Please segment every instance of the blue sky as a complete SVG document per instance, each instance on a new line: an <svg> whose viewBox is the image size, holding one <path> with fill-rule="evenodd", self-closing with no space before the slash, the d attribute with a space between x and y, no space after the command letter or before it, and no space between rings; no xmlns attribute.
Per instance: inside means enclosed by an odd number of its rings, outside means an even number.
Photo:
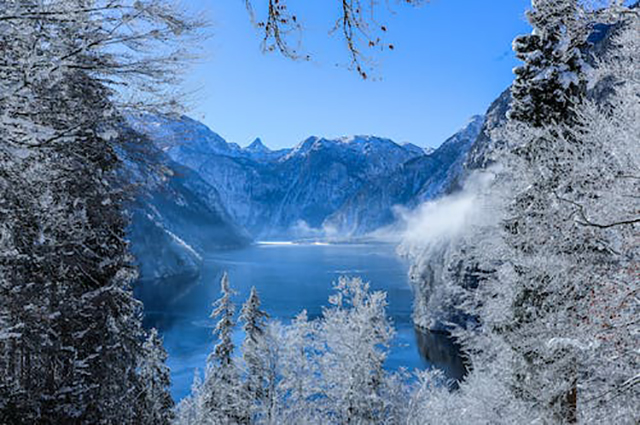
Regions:
<svg viewBox="0 0 640 425"><path fill-rule="evenodd" d="M344 67L347 59L345 47L339 37L329 35L329 29L338 15L337 0L289 0L305 27L302 43L305 51L313 55L313 62L299 62L261 52L259 35L249 22L242 0L191 0L189 10L201 12L211 22L210 36L203 44L203 58L188 72L186 89L197 89L189 115L203 122L226 139L244 146L259 136L270 148L290 147L311 135L330 137L359 134L367 134L388 137L398 142L410 142L423 146L437 146L463 125L471 115L483 113L492 101L513 80L512 69L518 63L510 50L513 36L531 31L523 15L531 0L434 0L419 8L396 5L391 14L382 9L378 19L388 26L387 41L395 46L394 50L377 55L376 81L364 80Z"/></svg>

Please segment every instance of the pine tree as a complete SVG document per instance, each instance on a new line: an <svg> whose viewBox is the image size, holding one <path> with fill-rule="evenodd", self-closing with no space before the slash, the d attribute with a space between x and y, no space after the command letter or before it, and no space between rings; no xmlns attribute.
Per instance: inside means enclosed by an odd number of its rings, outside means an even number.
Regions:
<svg viewBox="0 0 640 425"><path fill-rule="evenodd" d="M502 134L510 147L499 153L500 168L489 195L503 220L490 229L484 228L473 236L475 244L468 250L488 268L496 269L477 290L471 291L467 306L478 317L479 327L468 332L460 331L473 361L475 385L493 386L518 407L510 422L522 422L523 418L553 423L592 422L624 423L637 421L632 399L638 395L631 384L637 374L638 361L628 354L632 351L634 322L629 319L639 307L628 299L633 290L631 262L638 257L632 234L637 235L637 197L629 195L637 191L637 179L622 177L638 175L639 166L636 158L639 108L637 79L629 78L630 57L637 57L637 17L630 15L623 48L615 48L603 63L597 63L596 74L613 92L608 99L576 98L569 120L535 123L512 120ZM617 358L612 368L607 358ZM611 392L617 393L615 397L603 396Z"/></svg>
<svg viewBox="0 0 640 425"><path fill-rule="evenodd" d="M252 287L249 297L243 305L239 319L243 324L243 329L245 333L245 339L242 346L243 359L247 367L245 388L248 395L256 406L256 410L270 412L268 404L271 397L268 393L270 388L269 384L268 367L267 363L268 357L265 335L266 319L268 318L268 314L260 309L260 300L255 287Z"/></svg>
<svg viewBox="0 0 640 425"><path fill-rule="evenodd" d="M573 114L572 110L586 91L587 85L585 73L587 66L584 58L588 34L587 25L577 0L532 0L533 8L526 14L533 28L532 34L517 37L514 41L513 48L518 58L525 63L514 70L516 77L511 89L512 103L509 115L511 119L530 123L535 126L570 121Z"/></svg>
<svg viewBox="0 0 640 425"><path fill-rule="evenodd" d="M242 390L242 384L240 374L233 358L235 347L232 340L232 335L236 324L235 319L235 306L231 298L234 293L230 286L228 275L225 271L221 280L221 297L215 302L211 318L218 320L213 333L218 341L207 360L207 369L202 391L203 403L205 410L204 417L208 420L217 423L223 423L240 424L249 422L249 408L245 395Z"/></svg>
<svg viewBox="0 0 640 425"><path fill-rule="evenodd" d="M140 403L138 423L143 424L150 424L169 425L172 421L174 417L173 411L174 403L170 393L171 382L169 369L166 364L168 356L162 344L162 339L155 328L149 331L147 339L143 345L143 352L138 374L139 374L141 388L139 404Z"/></svg>
<svg viewBox="0 0 640 425"><path fill-rule="evenodd" d="M234 364L232 356L235 348L232 339L232 335L235 325L235 306L231 299L232 296L235 292L230 288L228 275L225 271L221 279L221 298L214 303L214 308L210 317L213 319L219 318L214 331L214 336L216 336L218 341L214 348L214 352L209 357L208 362L220 364L222 366L230 366Z"/></svg>
<svg viewBox="0 0 640 425"><path fill-rule="evenodd" d="M203 405L204 399L202 395L203 385L199 370L197 368L194 372L194 376L189 395L181 400L176 409L176 417L174 423L177 425L195 425L208 423L203 416L206 413Z"/></svg>
<svg viewBox="0 0 640 425"><path fill-rule="evenodd" d="M0 423L130 423L135 419L138 384L137 367L142 352L141 305L133 298L130 286L136 275L126 241L128 182L123 180L117 151L123 143L133 141L132 132L125 130L119 108L133 105L118 95L118 87L128 86L128 94L138 93L139 104L146 104L154 89L161 89L174 79L181 60L167 61L166 47L179 38L177 34L195 28L164 2L77 0L0 0L0 270ZM151 53L150 46L166 46Z"/></svg>
<svg viewBox="0 0 640 425"><path fill-rule="evenodd" d="M516 141L521 131L533 136L539 128L535 137L522 137L528 143L519 143L512 152L530 168L546 171L532 177L527 188L518 193L510 209L513 219L506 223L507 240L519 262L514 274L521 285L515 293L513 323L509 332L516 334L527 333L534 323L564 312L558 311L559 306L550 292L547 283L553 281L555 272L548 268L539 268L532 263L544 257L550 263L563 260L553 257L556 253L546 247L548 241L540 238L540 230L550 219L549 214L559 213L549 206L557 203L554 197L563 196L563 181L570 173L571 161L566 154L567 150L577 149L579 142L568 129L577 123L576 109L585 98L587 85L585 54L587 46L588 22L577 0L535 0L527 16L534 29L532 34L515 38L514 45L517 57L526 63L515 70L516 78L512 87L512 103L509 115L513 128L520 128L507 137ZM547 399L559 419L572 422L576 420L576 376L570 355L567 352L567 365L556 370L558 388L556 395ZM523 387L532 385L528 380L540 371L540 364L551 361L546 353L540 353L535 346L527 347L515 340L511 343L516 347L522 361L531 367L517 379L524 398L531 391ZM576 303L582 295L571 288L556 288ZM580 241L567 249L580 250Z"/></svg>

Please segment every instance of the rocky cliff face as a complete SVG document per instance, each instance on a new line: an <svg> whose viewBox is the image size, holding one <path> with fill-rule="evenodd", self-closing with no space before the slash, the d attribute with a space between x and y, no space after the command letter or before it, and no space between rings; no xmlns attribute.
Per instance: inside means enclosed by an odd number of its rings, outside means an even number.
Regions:
<svg viewBox="0 0 640 425"><path fill-rule="evenodd" d="M217 191L203 180L192 170L176 163L150 141L142 138L123 150L122 157L130 180L136 184L136 198L130 206L131 223L128 230L128 235L140 274L141 279L155 279L183 275L194 275L198 272L203 253L209 250L241 246L249 242L249 236L233 223Z"/></svg>
<svg viewBox="0 0 640 425"><path fill-rule="evenodd" d="M338 233L353 236L365 234L395 222L394 207L400 206L412 208L428 200L453 190L457 187L467 153L476 140L484 123L484 116L474 116L461 130L447 140L437 149L426 155L418 156L406 162L393 172L378 177L372 180L351 197L325 221L325 226L335 228Z"/></svg>

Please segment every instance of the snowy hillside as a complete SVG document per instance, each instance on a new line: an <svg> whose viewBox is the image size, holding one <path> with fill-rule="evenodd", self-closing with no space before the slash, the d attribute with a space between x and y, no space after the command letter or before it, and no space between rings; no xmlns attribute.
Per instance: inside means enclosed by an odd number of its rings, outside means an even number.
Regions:
<svg viewBox="0 0 640 425"><path fill-rule="evenodd" d="M194 275L199 271L202 253L208 250L240 246L248 242L249 238L239 227L235 225L223 205L218 192L199 177L197 173L172 161L166 154L147 141L142 140L123 153L127 170L139 186L136 199L130 208L131 219L128 234L142 279L151 279L182 275ZM140 161L140 155L153 158L156 165L152 168L147 168L144 161Z"/></svg>
<svg viewBox="0 0 640 425"><path fill-rule="evenodd" d="M484 116L474 116L461 130L428 155L419 156L405 163L393 173L378 177L362 188L325 221L325 225L336 229L340 234L354 236L364 234L393 223L396 218L393 207L399 206L413 208L426 200L431 199L455 189L468 151L478 136L484 123Z"/></svg>

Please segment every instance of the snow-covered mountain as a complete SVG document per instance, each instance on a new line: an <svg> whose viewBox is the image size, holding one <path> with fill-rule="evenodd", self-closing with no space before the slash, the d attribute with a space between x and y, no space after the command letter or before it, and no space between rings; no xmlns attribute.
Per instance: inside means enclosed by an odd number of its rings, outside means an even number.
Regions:
<svg viewBox="0 0 640 425"><path fill-rule="evenodd" d="M321 231L324 221L364 187L377 179L393 174L409 161L426 155L423 149L411 144L400 145L388 139L370 136L358 136L333 139L310 137L291 149L271 151L258 139L244 149L235 144L227 143L218 135L197 122L185 117L174 119L144 116L132 122L135 128L148 135L175 161L196 171L205 181L219 192L222 202L235 222L247 229L253 236L263 238L289 236L298 236Z"/></svg>
<svg viewBox="0 0 640 425"><path fill-rule="evenodd" d="M278 161L292 150L290 149L271 150L264 144L260 138L256 138L249 146L245 147L242 151L244 155L253 160L259 162L265 162Z"/></svg>
<svg viewBox="0 0 640 425"><path fill-rule="evenodd" d="M219 194L219 202L229 214L231 220L255 238L288 238L316 236L358 237L393 223L396 218L394 212L396 206L412 208L425 201L456 189L472 146L477 143L485 122L484 116L475 116L459 131L436 149L425 149L410 143L399 144L389 139L371 136L356 136L331 139L312 136L291 149L271 150L258 139L245 148L229 142L202 124L187 117L174 118L144 115L130 119L134 128L150 137L171 160L191 170Z"/></svg>
<svg viewBox="0 0 640 425"><path fill-rule="evenodd" d="M425 156L423 152L401 146L388 139L366 136L358 136L334 140L312 137L297 146L279 165L282 171L291 177L286 194L280 203L276 212L274 225L279 228L286 228L297 223L316 229L323 228L326 219L338 210L355 195L374 181L388 177L401 168L404 164L413 159Z"/></svg>
<svg viewBox="0 0 640 425"><path fill-rule="evenodd" d="M185 275L194 275L198 273L203 253L209 250L241 246L249 242L250 238L242 229L235 224L225 208L216 189L209 185L194 171L171 160L166 154L147 139L134 137L131 144L125 148L121 154L131 181L135 182L138 187L135 200L130 207L131 223L128 230L128 237L142 279L154 279Z"/></svg>
<svg viewBox="0 0 640 425"><path fill-rule="evenodd" d="M394 207L399 206L412 208L427 200L432 199L456 188L469 150L476 140L484 124L484 116L474 116L464 127L435 150L427 155L418 156L405 163L392 173L374 179L352 196L324 222L325 226L333 228L342 235L353 236L364 234L393 223L396 218L394 214Z"/></svg>

